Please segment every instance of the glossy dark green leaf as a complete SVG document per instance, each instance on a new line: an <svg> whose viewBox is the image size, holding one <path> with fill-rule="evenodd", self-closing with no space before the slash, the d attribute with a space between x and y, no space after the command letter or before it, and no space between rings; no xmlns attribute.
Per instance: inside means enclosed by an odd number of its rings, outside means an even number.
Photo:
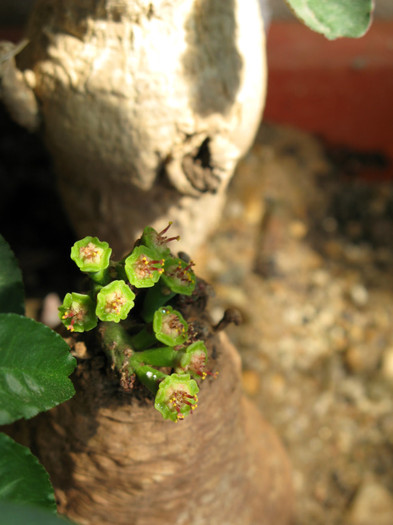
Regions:
<svg viewBox="0 0 393 525"><path fill-rule="evenodd" d="M17 443L7 435L0 433L0 501L11 501L17 503L31 504L37 506L56 512L56 506L54 492L47 472L35 456L33 456L29 449ZM3 522L0 517L1 524Z"/></svg>
<svg viewBox="0 0 393 525"><path fill-rule="evenodd" d="M31 319L13 313L0 315L0 424L8 424L20 418L30 418L67 400L74 395L74 388L69 377L76 365L75 359L71 356L68 345L59 335L46 326Z"/></svg>
<svg viewBox="0 0 393 525"><path fill-rule="evenodd" d="M0 313L4 313L11 312L20 314L24 314L24 293L22 275L15 257L6 240L0 235Z"/></svg>
<svg viewBox="0 0 393 525"><path fill-rule="evenodd" d="M297 16L311 29L324 35L329 39L335 39L341 37L351 37L355 38L364 35L370 25L373 6L373 0L287 0L287 2Z"/></svg>
<svg viewBox="0 0 393 525"><path fill-rule="evenodd" d="M0 502L0 507L1 525L72 525L72 523L64 518L61 517L43 509L28 505L24 505L8 502Z"/></svg>

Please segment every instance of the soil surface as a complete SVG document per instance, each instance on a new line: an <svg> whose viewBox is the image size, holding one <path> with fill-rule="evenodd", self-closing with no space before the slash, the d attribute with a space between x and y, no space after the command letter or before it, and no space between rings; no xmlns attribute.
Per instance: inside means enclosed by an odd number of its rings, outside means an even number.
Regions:
<svg viewBox="0 0 393 525"><path fill-rule="evenodd" d="M293 464L293 478L296 494L296 525L388 525L393 523L393 273L393 184L382 181L385 159L378 152L359 153L328 147L315 138L295 130L264 124L252 150L242 162L230 188L228 203L220 226L196 259L198 271L215 287L216 297L211 304L213 314L219 319L225 306L238 307L244 323L227 331L242 355L244 388L282 438Z"/></svg>
<svg viewBox="0 0 393 525"><path fill-rule="evenodd" d="M377 153L363 154L330 148L316 138L291 129L263 124L253 149L241 163L230 187L227 205L218 231L197 254L193 254L197 273L214 285L216 296L211 301L211 313L217 323L227 307L237 307L243 318L242 326L230 326L227 331L242 355L244 389L279 433L293 464L293 478L296 494L296 525L391 525L393 521L393 300L393 276L391 270L393 259L393 184L388 182L374 182L383 174L384 158ZM61 298L67 291L78 289L79 273L68 258L70 247L75 239L58 199L50 161L38 138L12 124L0 109L0 216L1 232L15 251L23 271L29 308L37 309L49 292L56 292Z"/></svg>

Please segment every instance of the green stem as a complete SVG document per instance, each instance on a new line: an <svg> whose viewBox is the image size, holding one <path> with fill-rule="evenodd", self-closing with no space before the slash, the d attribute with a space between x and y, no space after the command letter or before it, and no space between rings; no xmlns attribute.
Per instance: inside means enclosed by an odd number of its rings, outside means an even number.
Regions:
<svg viewBox="0 0 393 525"><path fill-rule="evenodd" d="M177 294L171 291L163 282L160 278L160 281L153 287L148 289L144 301L142 309L142 317L146 322L150 322L153 320L154 314L157 309L165 304Z"/></svg>
<svg viewBox="0 0 393 525"><path fill-rule="evenodd" d="M132 345L131 338L122 326L121 324L109 322L103 322L101 325L101 333L103 338L104 350L107 355L111 360L117 370L122 370L126 362L128 362L134 351Z"/></svg>
<svg viewBox="0 0 393 525"><path fill-rule="evenodd" d="M165 347L150 349L139 352L134 351L132 343L132 338L126 331L121 324L108 322L101 323L101 333L103 338L104 350L116 369L121 372L126 366L131 374L135 372L139 379L151 392L156 393L159 382L167 377L168 375L152 367L154 366L174 366L178 359L178 353L170 347Z"/></svg>
<svg viewBox="0 0 393 525"><path fill-rule="evenodd" d="M99 292L103 287L102 285L95 283L92 286L91 290L88 293L88 294L96 303L97 295Z"/></svg>
<svg viewBox="0 0 393 525"><path fill-rule="evenodd" d="M154 334L151 330L151 326L145 326L140 332L130 337L134 350L143 350L157 344L157 340Z"/></svg>
<svg viewBox="0 0 393 525"><path fill-rule="evenodd" d="M148 388L151 392L155 394L157 392L160 381L168 377L168 375L147 365L141 365L136 368L135 371L136 374L141 383Z"/></svg>
<svg viewBox="0 0 393 525"><path fill-rule="evenodd" d="M114 262L111 268L111 272L114 279L118 279L123 280L127 283L128 283L128 279L124 268L124 259L122 259L122 260L118 262Z"/></svg>
<svg viewBox="0 0 393 525"><path fill-rule="evenodd" d="M104 286L110 282L110 277L109 272L107 267L106 269L100 270L96 272L86 272L90 279L95 283L99 285Z"/></svg>
<svg viewBox="0 0 393 525"><path fill-rule="evenodd" d="M132 367L136 370L141 363L150 365L154 366L165 367L174 367L178 361L179 353L170 347L166 346L167 347L163 347L145 350L140 352L135 352L130 359L130 363Z"/></svg>

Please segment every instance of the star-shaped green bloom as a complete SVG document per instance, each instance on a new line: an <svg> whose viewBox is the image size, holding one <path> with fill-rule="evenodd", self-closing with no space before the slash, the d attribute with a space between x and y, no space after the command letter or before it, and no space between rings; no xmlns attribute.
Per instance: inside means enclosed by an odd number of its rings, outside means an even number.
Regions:
<svg viewBox="0 0 393 525"><path fill-rule="evenodd" d="M115 280L101 289L97 295L97 299L96 314L100 320L105 321L118 322L127 318L128 315L134 304L135 295L126 283L121 280Z"/></svg>
<svg viewBox="0 0 393 525"><path fill-rule="evenodd" d="M160 383L155 399L155 408L163 415L164 419L169 419L173 421L183 420L188 415L196 408L198 400L197 396L199 389L195 380L191 379L189 374L178 374L174 373L168 376Z"/></svg>
<svg viewBox="0 0 393 525"><path fill-rule="evenodd" d="M112 251L107 242L102 242L96 237L88 236L76 242L71 249L71 258L83 272L97 272L105 269L109 266L109 262Z"/></svg>
<svg viewBox="0 0 393 525"><path fill-rule="evenodd" d="M59 316L62 322L67 329L73 332L82 332L91 330L97 326L97 317L95 313L95 304L89 295L74 293L67 293L63 301L63 303L59 308Z"/></svg>

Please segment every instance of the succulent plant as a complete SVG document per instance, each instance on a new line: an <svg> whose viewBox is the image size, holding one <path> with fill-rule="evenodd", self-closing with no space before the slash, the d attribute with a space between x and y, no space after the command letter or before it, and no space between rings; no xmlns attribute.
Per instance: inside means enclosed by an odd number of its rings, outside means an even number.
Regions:
<svg viewBox="0 0 393 525"><path fill-rule="evenodd" d="M110 260L112 251L108 244L95 237L88 236L75 243L71 251L71 256L82 272L86 273L91 281L90 289L84 294L72 292L66 295L59 311L60 318L65 327L72 332L87 332L99 326L104 349L120 377L120 385L127 390L131 389L136 379L155 395L155 408L167 419L174 421L182 420L196 408L198 388L196 381L213 373L207 371L208 352L205 342L197 339L181 309L192 300L193 294L201 294L196 288L197 279L192 268L194 264L172 254L168 246L169 242L179 238L165 236L171 224L159 232L147 226L129 254L119 261ZM178 299L183 296L187 297L187 303Z"/></svg>

